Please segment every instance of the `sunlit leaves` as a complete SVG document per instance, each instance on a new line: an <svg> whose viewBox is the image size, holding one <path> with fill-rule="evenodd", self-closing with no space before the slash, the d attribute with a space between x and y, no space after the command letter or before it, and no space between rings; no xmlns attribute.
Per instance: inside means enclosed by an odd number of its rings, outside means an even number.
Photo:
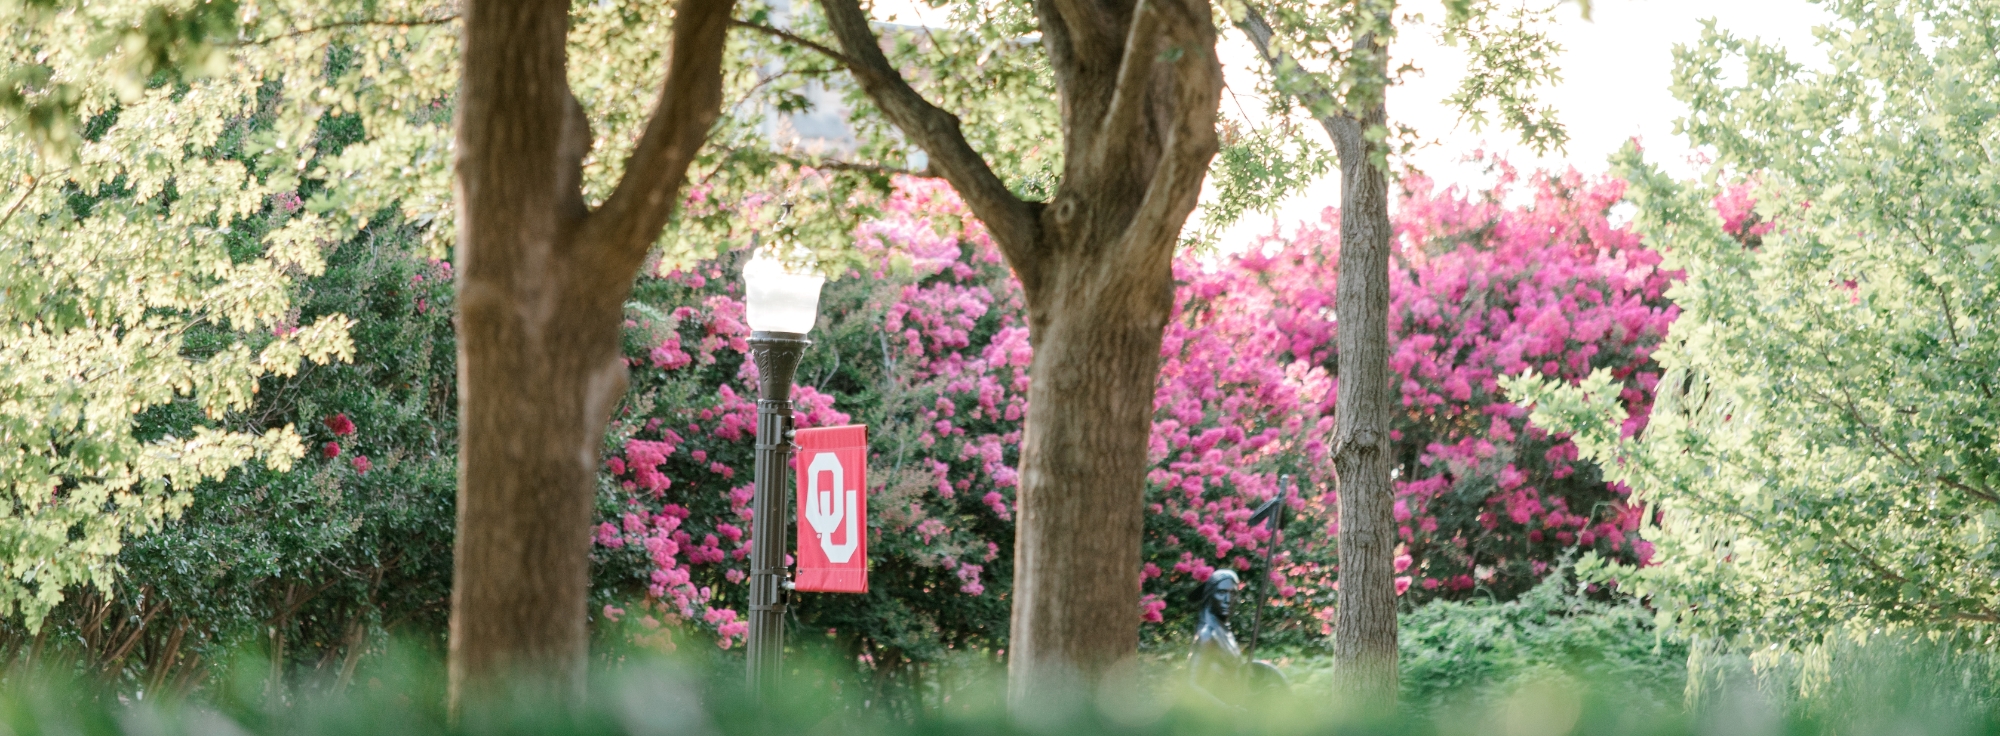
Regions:
<svg viewBox="0 0 2000 736"><path fill-rule="evenodd" d="M22 615L31 627L72 587L87 583L106 590L126 538L155 528L186 506L188 489L255 459L283 469L305 451L294 427L244 421L262 377L351 356L350 320L334 314L301 324L288 294L297 278L321 272L321 252L359 224L303 213L301 194L325 185L313 163L326 139L315 127L337 98L324 34L284 34L297 7L200 2L184 4L58 4L10 16L4 56L17 72L9 104L31 121L0 132L0 179L12 184L0 230L0 447L0 613ZM140 415L170 403L203 420L167 436L139 437ZM276 41L235 46L268 31Z"/></svg>
<svg viewBox="0 0 2000 736"><path fill-rule="evenodd" d="M1673 296L1685 310L1660 358L1668 370L1652 425L1637 443L1605 434L1606 408L1596 393L1532 389L1538 420L1576 430L1585 449L1621 472L1663 511L1662 569L1646 578L1664 614L1700 631L1800 646L1852 627L1907 627L1964 641L1991 641L2000 612L2000 564L1989 522L1999 505L2000 417L1993 366L2000 363L2000 286L1991 257L2000 202L2000 122L2000 3L1976 2L1831 3L1840 19L1821 32L1826 67L1809 68L1776 49L1712 27L1677 59L1676 92L1692 109L1682 128L1714 156L1715 167L1703 182L1675 182L1627 154L1642 229L1660 241L1689 279Z"/></svg>

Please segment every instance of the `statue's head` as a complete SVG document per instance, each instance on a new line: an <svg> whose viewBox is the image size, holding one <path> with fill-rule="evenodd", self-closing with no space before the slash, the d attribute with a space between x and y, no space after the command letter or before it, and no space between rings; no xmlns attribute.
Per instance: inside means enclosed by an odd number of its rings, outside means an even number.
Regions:
<svg viewBox="0 0 2000 736"><path fill-rule="evenodd" d="M1214 571L1201 589L1201 597L1204 610L1212 611L1216 616L1225 620L1229 617L1235 591L1240 587L1240 580L1236 572L1227 568Z"/></svg>

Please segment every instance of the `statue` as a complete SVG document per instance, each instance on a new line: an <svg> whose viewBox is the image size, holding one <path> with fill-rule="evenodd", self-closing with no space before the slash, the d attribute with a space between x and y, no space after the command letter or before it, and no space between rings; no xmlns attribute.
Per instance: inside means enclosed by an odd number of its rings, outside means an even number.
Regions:
<svg viewBox="0 0 2000 736"><path fill-rule="evenodd" d="M1220 568L1214 572L1196 593L1201 607L1190 659L1190 685L1196 690L1225 705L1238 705L1246 694L1280 690L1289 686L1286 678L1275 666L1263 660L1247 661L1228 625L1234 597L1241 584L1236 571Z"/></svg>

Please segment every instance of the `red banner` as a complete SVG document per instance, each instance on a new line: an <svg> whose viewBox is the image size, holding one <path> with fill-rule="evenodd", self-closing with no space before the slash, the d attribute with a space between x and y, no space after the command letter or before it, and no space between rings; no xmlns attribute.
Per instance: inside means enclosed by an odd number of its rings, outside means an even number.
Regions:
<svg viewBox="0 0 2000 736"><path fill-rule="evenodd" d="M803 591L862 593L867 591L867 496L866 473L867 447L864 424L795 431L798 509L795 589Z"/></svg>

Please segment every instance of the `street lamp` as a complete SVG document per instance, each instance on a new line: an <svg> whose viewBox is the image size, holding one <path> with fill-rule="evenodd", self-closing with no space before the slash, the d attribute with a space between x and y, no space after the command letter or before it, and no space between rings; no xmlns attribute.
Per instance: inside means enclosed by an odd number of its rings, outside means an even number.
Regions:
<svg viewBox="0 0 2000 736"><path fill-rule="evenodd" d="M750 688L759 699L774 692L781 672L784 621L790 583L786 564L788 491L792 450L792 411L790 395L796 369L809 342L806 336L816 319L819 296L825 277L794 272L767 255L755 254L742 271L746 289L746 319L752 331L749 344L759 375L753 509L747 671Z"/></svg>

